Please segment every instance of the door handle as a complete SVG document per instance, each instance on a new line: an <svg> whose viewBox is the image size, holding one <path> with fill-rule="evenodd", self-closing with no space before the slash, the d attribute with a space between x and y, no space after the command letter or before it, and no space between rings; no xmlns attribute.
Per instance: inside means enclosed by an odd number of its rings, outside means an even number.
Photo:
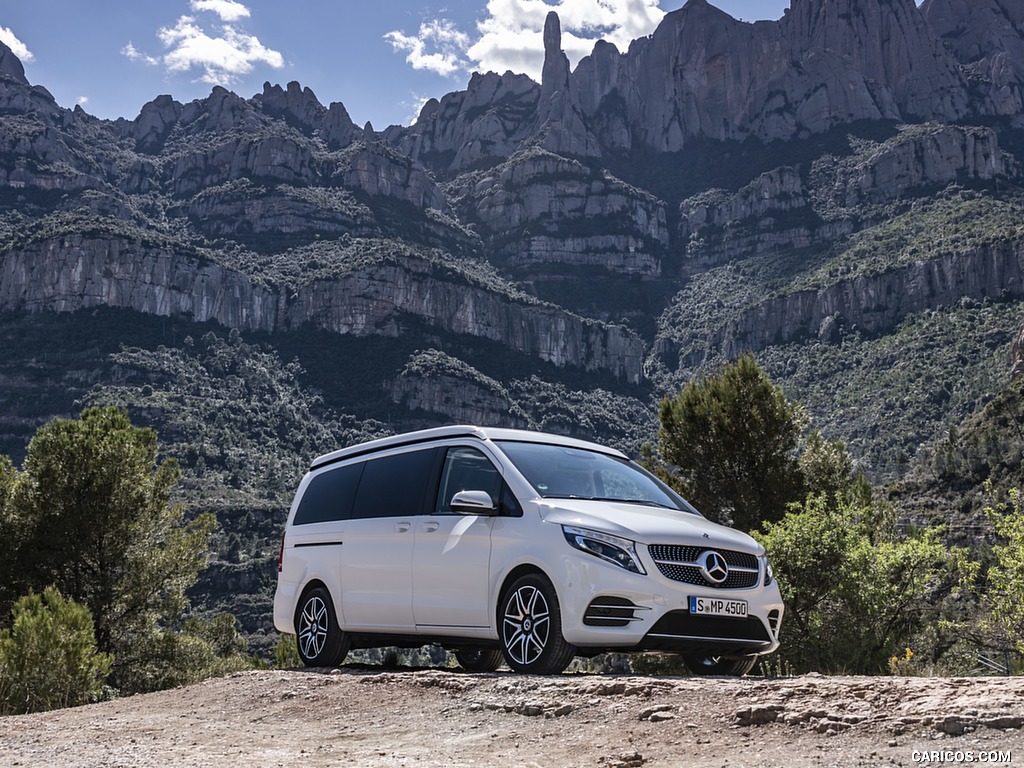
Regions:
<svg viewBox="0 0 1024 768"><path fill-rule="evenodd" d="M396 532L401 533L409 531L412 525L408 522L404 521L396 523L394 527Z"/></svg>
<svg viewBox="0 0 1024 768"><path fill-rule="evenodd" d="M421 531L428 533L437 531L439 527L439 523L435 521L424 522L421 526Z"/></svg>

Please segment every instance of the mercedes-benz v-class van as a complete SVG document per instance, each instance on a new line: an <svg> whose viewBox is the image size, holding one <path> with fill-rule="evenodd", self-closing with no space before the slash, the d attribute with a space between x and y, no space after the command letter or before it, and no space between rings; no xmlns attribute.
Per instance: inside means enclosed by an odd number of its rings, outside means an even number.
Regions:
<svg viewBox="0 0 1024 768"><path fill-rule="evenodd" d="M776 650L784 607L763 548L747 534L708 521L674 491L615 449L556 435L517 430L451 426L398 435L353 446L317 458L299 485L284 531L273 613L278 631L296 634L302 662L311 666L338 666L351 648L438 644L453 651L460 666L473 671L492 671L504 663L517 672L547 674L562 672L576 655L653 650L679 653L694 672L706 674L745 674L760 656Z"/></svg>

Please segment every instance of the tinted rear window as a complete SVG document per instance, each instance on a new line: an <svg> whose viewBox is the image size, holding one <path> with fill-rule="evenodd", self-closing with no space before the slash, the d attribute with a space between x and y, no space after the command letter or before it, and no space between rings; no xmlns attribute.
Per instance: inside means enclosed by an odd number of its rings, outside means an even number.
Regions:
<svg viewBox="0 0 1024 768"><path fill-rule="evenodd" d="M355 501L353 517L362 518L416 515L421 513L436 454L435 450L431 449L372 459L366 462Z"/></svg>
<svg viewBox="0 0 1024 768"><path fill-rule="evenodd" d="M362 462L329 470L313 477L301 499L293 524L297 525L342 520L351 517L353 506L363 467Z"/></svg>

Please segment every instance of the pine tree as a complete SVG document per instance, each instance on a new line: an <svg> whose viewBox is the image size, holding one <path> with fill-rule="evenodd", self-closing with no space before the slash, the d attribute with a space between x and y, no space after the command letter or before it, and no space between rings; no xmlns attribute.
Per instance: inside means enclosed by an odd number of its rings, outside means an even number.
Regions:
<svg viewBox="0 0 1024 768"><path fill-rule="evenodd" d="M765 521L781 519L789 503L804 499L804 481L797 459L798 441L806 423L800 406L789 402L761 369L752 355L746 354L713 376L688 382L676 397L664 399L660 405L659 451L663 460L674 470L667 477L708 518L750 531Z"/></svg>
<svg viewBox="0 0 1024 768"><path fill-rule="evenodd" d="M124 411L116 408L90 408L75 420L56 419L41 427L29 444L23 471L7 504L14 507L20 543L11 551L19 595L54 585L65 595L86 606L93 618L99 651L115 655L114 679L132 656L131 649L178 620L187 605L185 593L205 565L214 516L205 513L186 523L182 506L172 502L171 494L180 472L172 460L157 463L157 436L153 430L134 427Z"/></svg>

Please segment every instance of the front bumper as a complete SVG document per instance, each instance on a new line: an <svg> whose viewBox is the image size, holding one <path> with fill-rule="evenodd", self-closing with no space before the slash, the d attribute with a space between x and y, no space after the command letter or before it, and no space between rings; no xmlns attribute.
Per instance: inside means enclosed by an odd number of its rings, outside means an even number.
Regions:
<svg viewBox="0 0 1024 768"><path fill-rule="evenodd" d="M645 575L631 573L595 558L569 556L563 559L562 585L556 584L562 611L562 632L567 641L584 650L653 650L721 656L750 656L770 653L777 649L784 607L777 584L763 585L764 573L760 574L754 587L739 589L725 589L693 585L669 579L656 570ZM748 614L743 618L696 615L689 612L690 596L745 600Z"/></svg>

